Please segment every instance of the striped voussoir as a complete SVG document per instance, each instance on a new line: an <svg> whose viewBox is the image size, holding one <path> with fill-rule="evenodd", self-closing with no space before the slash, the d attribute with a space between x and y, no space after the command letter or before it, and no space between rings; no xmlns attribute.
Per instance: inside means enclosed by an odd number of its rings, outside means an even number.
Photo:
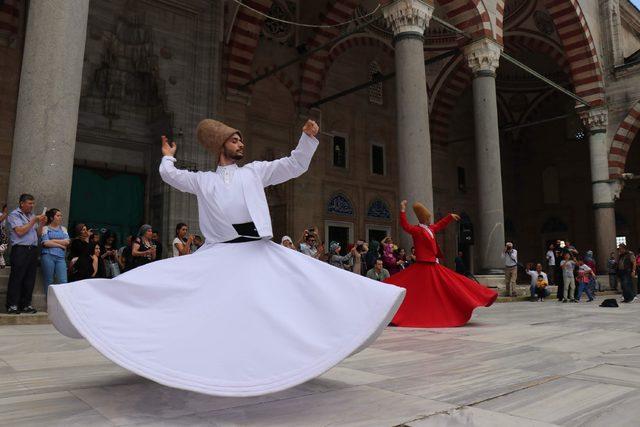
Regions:
<svg viewBox="0 0 640 427"><path fill-rule="evenodd" d="M496 5L497 13L495 20L495 39L498 44L503 45L504 43L503 36L504 38L504 22L505 0L498 0Z"/></svg>
<svg viewBox="0 0 640 427"><path fill-rule="evenodd" d="M582 97L593 106L603 105L605 101L604 94L604 87L601 69L591 34L584 16L577 0L546 0L546 6L554 22L555 26L564 48L566 57L569 64L573 83L576 94Z"/></svg>
<svg viewBox="0 0 640 427"><path fill-rule="evenodd" d="M640 129L640 101L637 101L627 115L618 128L614 136L608 159L609 169L609 174L611 179L620 178L624 172L629 150L631 145Z"/></svg>
<svg viewBox="0 0 640 427"><path fill-rule="evenodd" d="M227 52L226 68L227 76L226 84L227 88L234 89L238 88L252 78L252 66L254 55L258 45L260 32L264 19L264 17L244 7L240 7L237 14L232 30ZM243 3L266 14L271 6L273 0L245 0Z"/></svg>
<svg viewBox="0 0 640 427"><path fill-rule="evenodd" d="M489 15L482 1L478 0L439 0L438 3L445 12L448 22L470 35L473 39L477 39L485 37L495 39L492 29Z"/></svg>

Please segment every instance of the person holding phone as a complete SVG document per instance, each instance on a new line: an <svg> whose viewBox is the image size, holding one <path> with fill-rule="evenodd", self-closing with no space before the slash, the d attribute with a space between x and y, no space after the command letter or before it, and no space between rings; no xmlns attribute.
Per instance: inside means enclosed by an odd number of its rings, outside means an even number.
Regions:
<svg viewBox="0 0 640 427"><path fill-rule="evenodd" d="M11 271L8 284L6 306L8 314L16 314L25 313L32 314L38 312L31 304L36 277L38 261L38 242L47 219L46 215L35 215L33 212L35 208L35 198L29 194L22 194L19 198L19 206L8 215L7 220L10 235L11 249L10 261Z"/></svg>

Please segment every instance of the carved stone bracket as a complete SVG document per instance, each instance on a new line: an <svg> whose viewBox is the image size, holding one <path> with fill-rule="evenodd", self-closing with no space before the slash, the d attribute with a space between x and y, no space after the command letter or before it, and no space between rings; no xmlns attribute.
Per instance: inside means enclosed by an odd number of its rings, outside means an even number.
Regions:
<svg viewBox="0 0 640 427"><path fill-rule="evenodd" d="M416 33L422 35L428 26L434 10L434 6L421 0L397 0L383 8L383 15L385 20L389 26L393 30L394 36L398 36L404 33Z"/></svg>
<svg viewBox="0 0 640 427"><path fill-rule="evenodd" d="M592 133L605 132L608 124L608 112L606 108L597 108L593 109L585 110L579 113L581 119L584 126Z"/></svg>
<svg viewBox="0 0 640 427"><path fill-rule="evenodd" d="M464 47L464 53L467 59L468 64L474 75L485 74L495 75L495 72L499 65L499 62L503 47L491 39L483 38L473 42Z"/></svg>

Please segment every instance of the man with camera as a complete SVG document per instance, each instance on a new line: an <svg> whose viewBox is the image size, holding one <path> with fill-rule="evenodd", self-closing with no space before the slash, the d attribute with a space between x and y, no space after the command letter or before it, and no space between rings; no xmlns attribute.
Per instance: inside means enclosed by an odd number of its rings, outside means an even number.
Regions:
<svg viewBox="0 0 640 427"><path fill-rule="evenodd" d="M515 291L518 269L518 255L517 251L513 246L513 242L507 242L504 250L501 256L504 260L505 264L505 280L506 296L516 296L516 289Z"/></svg>

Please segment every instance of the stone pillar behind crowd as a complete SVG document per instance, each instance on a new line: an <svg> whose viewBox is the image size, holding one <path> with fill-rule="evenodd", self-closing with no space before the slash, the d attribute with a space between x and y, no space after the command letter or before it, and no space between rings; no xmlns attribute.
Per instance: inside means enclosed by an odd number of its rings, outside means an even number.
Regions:
<svg viewBox="0 0 640 427"><path fill-rule="evenodd" d="M478 190L478 225L475 248L479 263L479 273L490 274L500 273L504 267L504 262L501 257L505 243L504 226L504 216L499 135L496 90L496 70L499 64L502 47L494 41L484 38L471 43L463 49L473 76L473 98Z"/></svg>
<svg viewBox="0 0 640 427"><path fill-rule="evenodd" d="M588 132L591 174L592 192L596 245L594 252L597 264L597 270L599 274L606 274L609 255L616 247L616 235L614 201L614 195L613 186L618 182L609 179L608 158L608 146L606 136L606 130L608 122L608 113L606 107L600 107L581 112L580 116Z"/></svg>
<svg viewBox="0 0 640 427"><path fill-rule="evenodd" d="M62 1L31 1L29 8L11 161L8 205L12 208L17 205L20 193L30 193L35 196L37 205L36 213L40 215L42 207L59 208L68 219L76 136L89 5L89 0L66 0Z"/></svg>
<svg viewBox="0 0 640 427"><path fill-rule="evenodd" d="M397 145L399 164L399 198L409 200L409 206L416 202L421 202L433 212L433 200L431 150L429 127L427 87L424 60L424 34L432 15L434 8L433 3L417 0L395 0L383 8L383 16L394 32L397 110ZM400 238L400 245L408 250L412 244L410 236L402 232ZM416 223L417 219L410 208L406 211L410 222Z"/></svg>

